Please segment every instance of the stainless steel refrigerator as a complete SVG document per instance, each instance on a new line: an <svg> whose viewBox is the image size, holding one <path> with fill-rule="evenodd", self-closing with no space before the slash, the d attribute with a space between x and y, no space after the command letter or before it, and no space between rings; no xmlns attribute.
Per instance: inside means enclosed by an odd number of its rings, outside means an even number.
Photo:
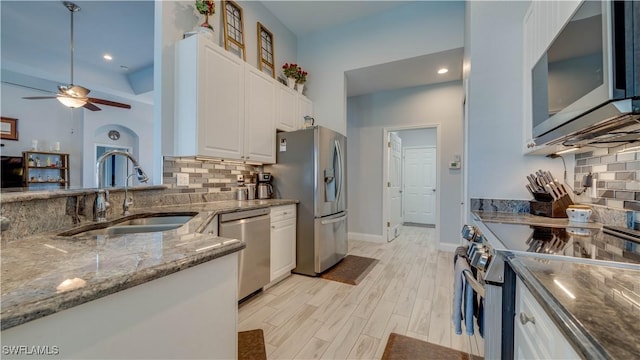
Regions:
<svg viewBox="0 0 640 360"><path fill-rule="evenodd" d="M311 276L316 276L337 263L346 256L348 248L347 243L346 172L346 137L327 128L316 126L311 128L290 132L278 133L276 164L264 167L273 175L272 185L277 198L298 199L297 228L297 264L293 272Z"/></svg>

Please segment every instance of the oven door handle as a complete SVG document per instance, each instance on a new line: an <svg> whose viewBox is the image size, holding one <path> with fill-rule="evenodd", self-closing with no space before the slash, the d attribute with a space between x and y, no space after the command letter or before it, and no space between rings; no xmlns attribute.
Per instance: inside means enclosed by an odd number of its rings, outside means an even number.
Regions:
<svg viewBox="0 0 640 360"><path fill-rule="evenodd" d="M484 298L485 296L485 290L484 286L479 283L473 276L473 275L470 271L466 270L462 272L468 284L470 284L473 289L475 290L478 295Z"/></svg>

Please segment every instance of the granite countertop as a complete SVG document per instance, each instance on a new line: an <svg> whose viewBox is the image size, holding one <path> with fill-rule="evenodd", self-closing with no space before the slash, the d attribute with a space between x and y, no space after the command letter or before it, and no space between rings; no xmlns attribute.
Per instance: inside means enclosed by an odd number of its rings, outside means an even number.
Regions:
<svg viewBox="0 0 640 360"><path fill-rule="evenodd" d="M640 358L640 342L637 337L640 332L640 267L634 269L549 259L544 259L517 254L507 257L510 265L565 335L584 356L593 358L634 359ZM571 295L563 290L558 284L562 284Z"/></svg>
<svg viewBox="0 0 640 360"><path fill-rule="evenodd" d="M640 329L640 265L620 263L554 255L544 255L519 251L501 251L513 269L578 352L588 358L608 358L619 359L640 358L640 344L637 340ZM549 218L523 213L480 211L472 211L474 218L485 223L497 222L502 223L547 226L566 226L577 225L588 228L601 229L603 225L595 222L583 223L571 223L565 218ZM559 281L576 299L571 297L557 285Z"/></svg>
<svg viewBox="0 0 640 360"><path fill-rule="evenodd" d="M2 330L144 283L243 249L245 245L243 241L225 238L203 233L216 214L298 203L294 200L261 200L239 201L234 200L134 210L131 215L154 212L198 212L195 216L183 226L169 231L116 235L78 235L71 237L57 236L65 229L44 233L13 241L3 241L0 256L2 275L0 321Z"/></svg>
<svg viewBox="0 0 640 360"><path fill-rule="evenodd" d="M567 226L572 224L587 228L602 228L601 224L596 222L578 223L569 222L568 218L552 218L535 215L527 213L500 212L490 211L472 211L473 216L478 220L485 222L495 222L512 223L533 225L546 226Z"/></svg>

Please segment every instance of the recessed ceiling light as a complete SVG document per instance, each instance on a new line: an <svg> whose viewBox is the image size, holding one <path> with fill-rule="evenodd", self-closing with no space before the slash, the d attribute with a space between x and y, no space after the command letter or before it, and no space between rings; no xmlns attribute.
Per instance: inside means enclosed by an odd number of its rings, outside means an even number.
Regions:
<svg viewBox="0 0 640 360"><path fill-rule="evenodd" d="M438 70L437 73L440 74L444 74L448 72L448 69L446 68L442 68Z"/></svg>
<svg viewBox="0 0 640 360"><path fill-rule="evenodd" d="M105 60L110 61L113 59L111 55L107 54L106 53L103 57Z"/></svg>

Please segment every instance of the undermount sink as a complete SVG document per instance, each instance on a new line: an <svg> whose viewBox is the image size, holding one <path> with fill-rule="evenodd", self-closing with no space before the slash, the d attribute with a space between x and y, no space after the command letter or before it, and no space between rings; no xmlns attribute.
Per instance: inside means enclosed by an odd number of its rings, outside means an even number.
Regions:
<svg viewBox="0 0 640 360"><path fill-rule="evenodd" d="M152 213L131 215L114 221L96 224L92 224L65 231L57 235L61 236L90 235L110 235L153 232L165 231L175 229L183 225L195 216L197 212L173 212L171 213Z"/></svg>

